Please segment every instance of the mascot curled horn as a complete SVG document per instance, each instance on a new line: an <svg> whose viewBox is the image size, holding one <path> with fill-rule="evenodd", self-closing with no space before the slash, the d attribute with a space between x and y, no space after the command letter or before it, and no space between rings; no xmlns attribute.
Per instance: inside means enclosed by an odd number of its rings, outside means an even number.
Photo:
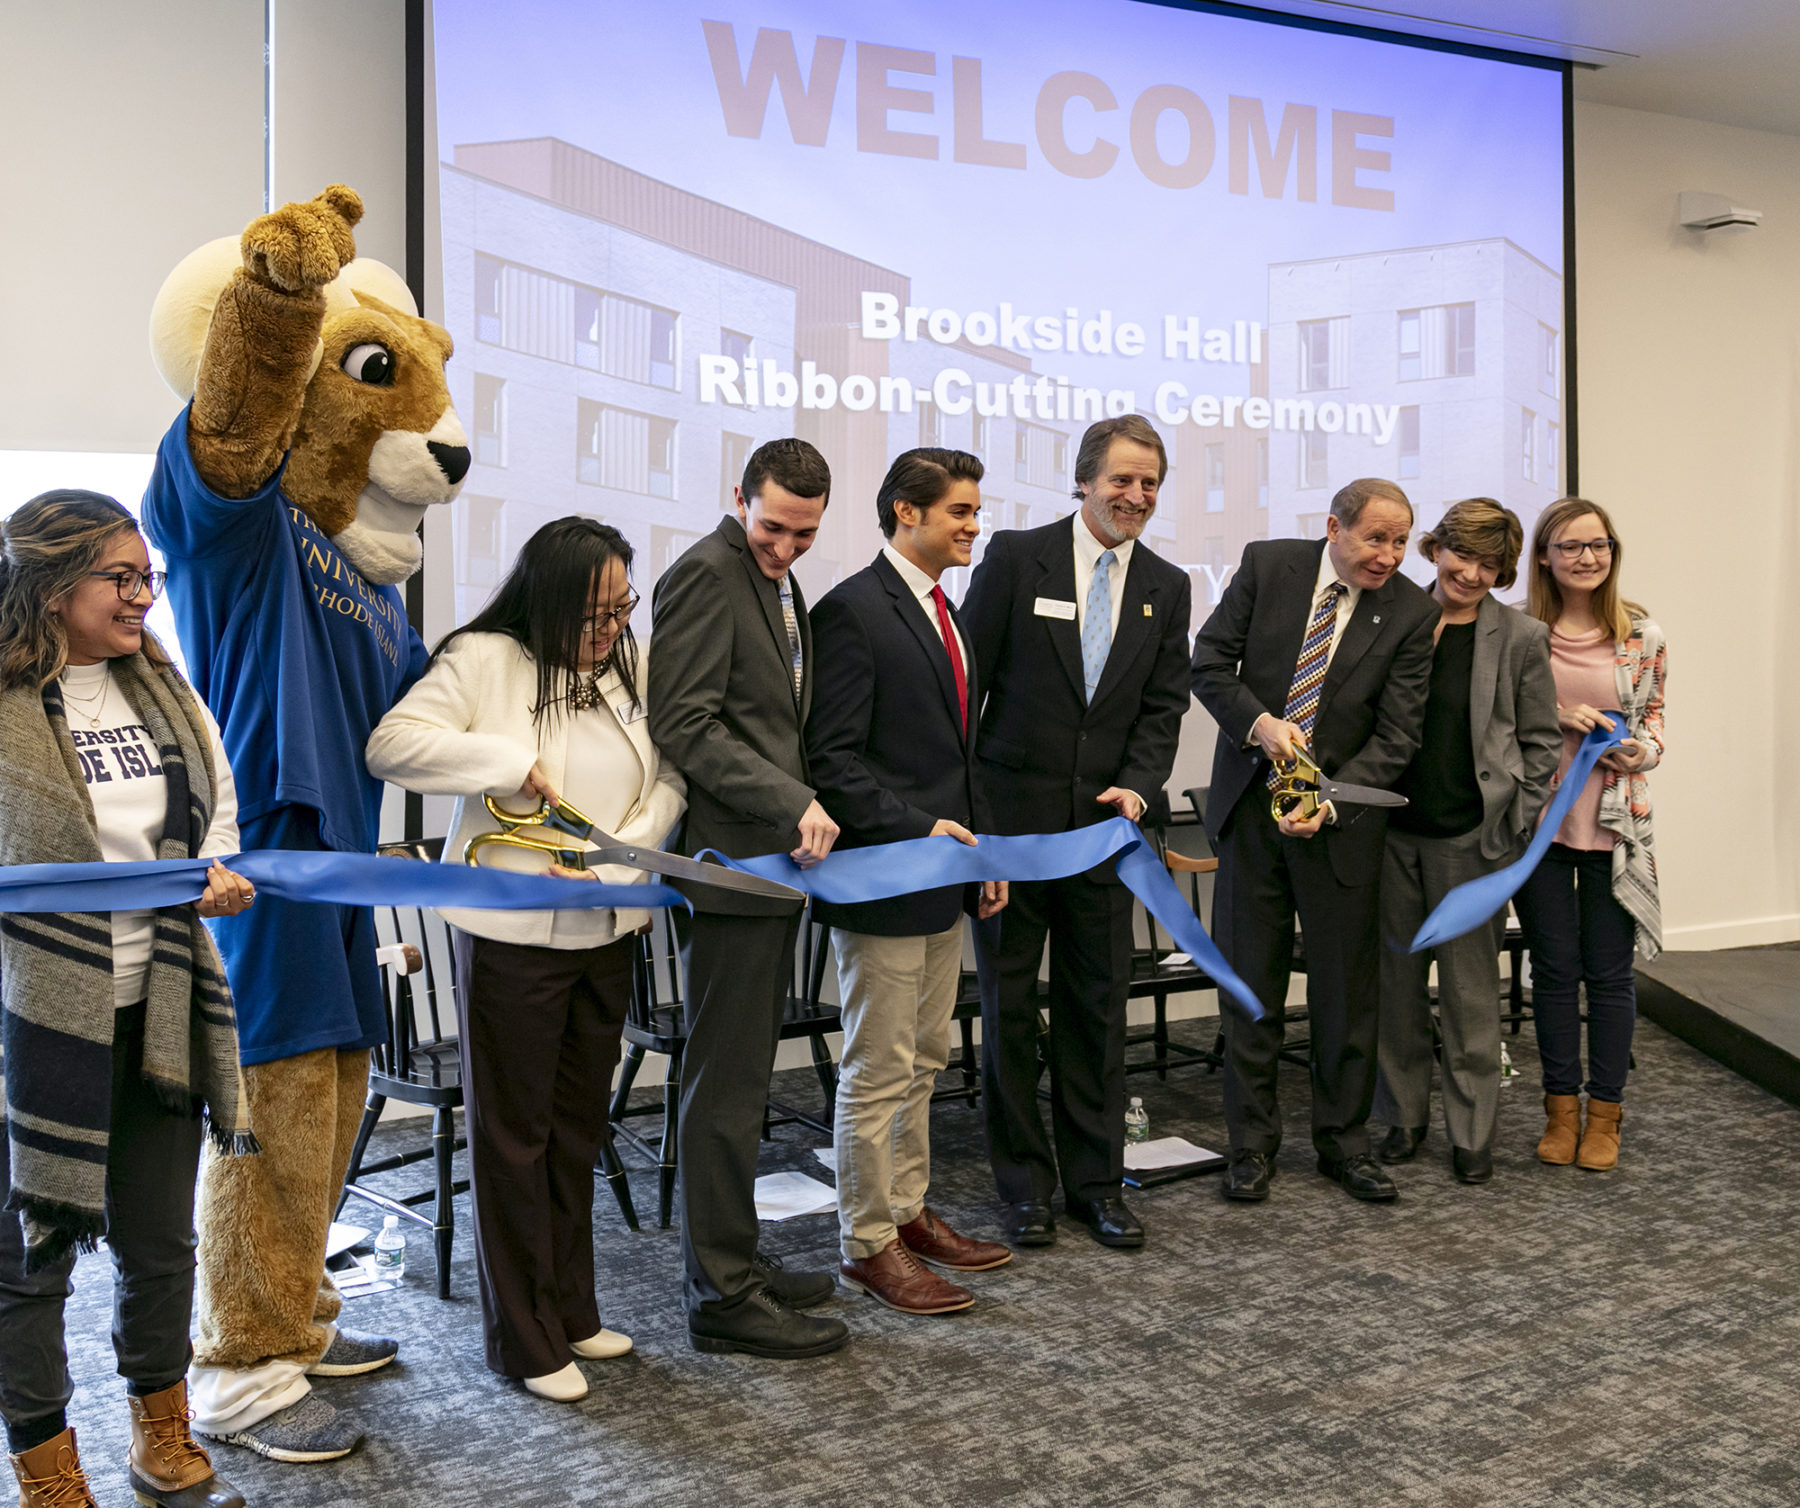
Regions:
<svg viewBox="0 0 1800 1508"><path fill-rule="evenodd" d="M402 279L383 265L356 258L352 232L363 206L352 190L335 185L305 204L290 204L184 259L159 292L150 331L158 369L189 404L163 439L143 507L143 525L169 568L169 595L192 680L217 718L238 786L243 847L373 852L382 787L365 769L362 752L374 725L423 670L426 656L395 587L419 566L418 526L428 508L452 499L471 460L443 375L453 344L444 329L419 317ZM386 1037L371 911L267 899L215 932L236 999L247 1102L262 1156L207 1159L200 1182L197 1341L191 1391L197 1429L279 1460L321 1460L349 1452L361 1432L309 1390L308 1376L369 1372L394 1357L397 1344L336 1327L340 1300L324 1268L325 1244L366 1094L369 1048Z"/></svg>

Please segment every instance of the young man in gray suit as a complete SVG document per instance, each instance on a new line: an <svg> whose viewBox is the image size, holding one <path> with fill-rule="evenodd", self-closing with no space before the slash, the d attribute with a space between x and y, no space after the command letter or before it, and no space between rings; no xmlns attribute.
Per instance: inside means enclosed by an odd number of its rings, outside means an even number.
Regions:
<svg viewBox="0 0 1800 1508"><path fill-rule="evenodd" d="M671 566L653 589L654 653L649 658L647 698L653 741L688 782L688 811L679 852L711 848L734 859L785 851L804 866L827 855L839 831L814 796L802 734L811 699L811 638L804 599L790 567L811 546L829 498L830 471L814 446L791 437L766 443L752 454L735 497L736 510ZM798 1313L834 1293L832 1274L786 1272L758 1253L754 1184L762 1122L801 916L800 907L697 886L688 891L694 914L683 922L687 1027L677 1134L681 1178L684 1287L691 1342L699 1350L781 1358L817 1356L840 1348L849 1334L842 1321Z"/></svg>

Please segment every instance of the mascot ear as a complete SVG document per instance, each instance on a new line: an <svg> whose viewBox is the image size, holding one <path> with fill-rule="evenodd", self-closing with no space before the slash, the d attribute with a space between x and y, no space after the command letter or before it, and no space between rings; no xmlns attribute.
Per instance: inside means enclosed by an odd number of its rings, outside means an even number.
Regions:
<svg viewBox="0 0 1800 1508"><path fill-rule="evenodd" d="M328 316L359 308L358 294L369 295L395 310L417 317L418 309L409 287L401 275L385 264L369 257L357 257L343 267L337 277L323 287Z"/></svg>
<svg viewBox="0 0 1800 1508"><path fill-rule="evenodd" d="M213 240L187 255L166 278L154 301L149 329L153 360L161 376L184 402L194 396L201 355L214 306L242 263L241 233Z"/></svg>

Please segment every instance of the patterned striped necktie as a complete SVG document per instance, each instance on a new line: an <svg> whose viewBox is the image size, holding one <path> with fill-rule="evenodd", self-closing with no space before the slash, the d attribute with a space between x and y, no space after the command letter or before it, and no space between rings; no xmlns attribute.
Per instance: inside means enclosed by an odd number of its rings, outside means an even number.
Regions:
<svg viewBox="0 0 1800 1508"><path fill-rule="evenodd" d="M1328 668L1337 615L1339 597L1347 590L1343 583L1334 581L1320 595L1299 655L1284 713L1285 720L1298 726L1306 735L1310 746L1322 687ZM1272 765L1265 781L1272 791L1280 778Z"/></svg>
<svg viewBox="0 0 1800 1508"><path fill-rule="evenodd" d="M803 655L791 583L784 575L778 583L778 594L791 652L794 695L797 703L802 700L803 670Z"/></svg>

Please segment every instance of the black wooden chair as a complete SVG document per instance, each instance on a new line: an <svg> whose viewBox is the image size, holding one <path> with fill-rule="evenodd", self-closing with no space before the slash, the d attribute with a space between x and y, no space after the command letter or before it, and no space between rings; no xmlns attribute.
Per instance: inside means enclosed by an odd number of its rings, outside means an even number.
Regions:
<svg viewBox="0 0 1800 1508"><path fill-rule="evenodd" d="M454 1229L453 1198L469 1186L452 1178L452 1156L467 1143L455 1135L454 1113L463 1103L454 1013L447 929L437 916L412 907L376 907L376 923L388 1000L388 1039L373 1050L365 1110L353 1146L339 1211L353 1194L378 1209L432 1230L439 1298L447 1300ZM430 1143L366 1163L368 1142L389 1099L431 1108L432 1132ZM363 1180L431 1159L436 1173L433 1187L397 1198L369 1187ZM384 846L381 855L398 860L436 860L443 844L440 839ZM429 1217L417 1207L429 1202L433 1208Z"/></svg>
<svg viewBox="0 0 1800 1508"><path fill-rule="evenodd" d="M1170 1067L1204 1065L1215 1069L1223 1062L1218 1044L1209 1050L1170 1040L1166 1005L1171 995L1218 989L1216 981L1192 958L1171 959L1177 949L1162 945L1157 921L1145 910L1142 944L1134 938L1132 977L1127 998L1153 1001L1154 1015L1150 1029L1126 1035L1126 1048L1147 1045L1152 1049L1150 1058L1126 1063L1125 1073L1155 1072L1160 1080L1166 1080ZM1169 848L1170 809L1166 796L1160 796L1140 825L1175 880L1187 879L1190 906L1199 914L1198 876L1217 870L1217 860L1208 853L1197 857ZM1205 847L1204 828L1199 829L1201 847Z"/></svg>
<svg viewBox="0 0 1800 1508"><path fill-rule="evenodd" d="M673 910L657 913L651 931L640 939L634 994L624 1030L625 1057L609 1111L616 1134L655 1162L659 1173L659 1224L666 1228L671 1223L677 1163L681 1066L685 1045L684 982ZM830 957L829 928L808 918L801 926L780 1040L807 1039L824 1098L824 1111L818 1117L773 1099L765 1109L764 1134L777 1125L801 1123L829 1137L836 1090L836 1067L825 1039L840 1029L839 1008L822 1000L825 971ZM665 1056L661 1103L630 1104L630 1095L643 1064L651 1052ZM633 1118L660 1115L662 1123L654 1141L629 1124Z"/></svg>

